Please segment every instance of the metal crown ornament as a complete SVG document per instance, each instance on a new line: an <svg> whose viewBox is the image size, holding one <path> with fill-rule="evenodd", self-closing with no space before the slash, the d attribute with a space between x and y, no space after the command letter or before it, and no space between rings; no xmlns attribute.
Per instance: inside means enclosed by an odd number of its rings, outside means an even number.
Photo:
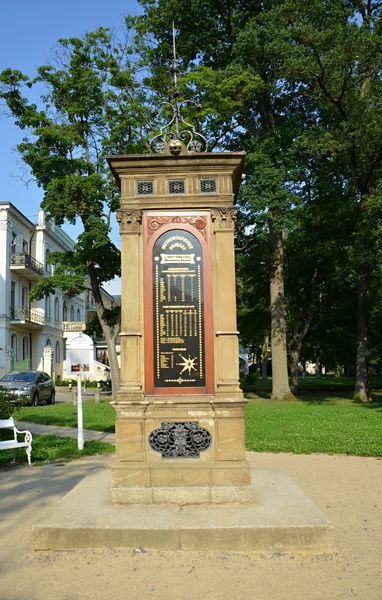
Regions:
<svg viewBox="0 0 382 600"><path fill-rule="evenodd" d="M192 100L187 100L179 101L180 94L178 84L179 67L176 55L175 35L174 22L173 24L173 57L171 61L171 69L174 85L174 91L171 97L172 101L164 101L158 104L158 108L151 111L152 116L155 117L159 114L162 108L167 107L170 109L170 118L166 124L160 128L160 132L149 141L150 147L155 153L161 153L168 152L175 156L180 155L185 147L188 152L207 152L207 140L201 133L197 132L194 126L189 123L182 117L181 110L187 105L194 105L197 111L202 109L201 104Z"/></svg>

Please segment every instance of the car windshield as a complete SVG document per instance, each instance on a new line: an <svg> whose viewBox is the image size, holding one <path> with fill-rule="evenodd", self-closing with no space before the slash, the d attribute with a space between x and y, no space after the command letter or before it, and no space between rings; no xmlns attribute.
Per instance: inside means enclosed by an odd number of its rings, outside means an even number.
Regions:
<svg viewBox="0 0 382 600"><path fill-rule="evenodd" d="M32 382L34 381L36 377L36 373L20 372L22 373L10 373L6 375L2 378L2 381L17 382L15 381L28 382Z"/></svg>

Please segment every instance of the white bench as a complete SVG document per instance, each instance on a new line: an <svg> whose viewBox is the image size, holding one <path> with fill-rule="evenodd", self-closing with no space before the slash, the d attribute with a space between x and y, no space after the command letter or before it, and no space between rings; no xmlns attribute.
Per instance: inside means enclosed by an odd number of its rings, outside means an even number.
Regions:
<svg viewBox="0 0 382 600"><path fill-rule="evenodd" d="M14 462L16 457L16 449L25 447L28 460L28 464L31 465L32 439L32 434L28 431L19 431L15 425L14 420L11 416L10 418L4 420L0 420L0 429L13 429L14 435L14 439L5 441L0 441L0 450L14 449ZM17 438L17 434L21 434L25 436L23 441L19 442Z"/></svg>

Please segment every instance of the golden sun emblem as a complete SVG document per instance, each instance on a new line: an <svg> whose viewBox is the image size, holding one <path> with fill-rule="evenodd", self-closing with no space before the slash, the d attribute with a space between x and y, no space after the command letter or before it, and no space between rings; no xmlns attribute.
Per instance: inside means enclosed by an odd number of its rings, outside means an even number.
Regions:
<svg viewBox="0 0 382 600"><path fill-rule="evenodd" d="M192 370L196 372L195 362L197 359L196 357L192 359L191 359L189 354L188 360L187 358L186 358L182 355L179 356L183 359L183 362L179 363L177 363L178 366L182 366L183 368L180 373L181 374L186 371L188 371L189 376L190 375Z"/></svg>

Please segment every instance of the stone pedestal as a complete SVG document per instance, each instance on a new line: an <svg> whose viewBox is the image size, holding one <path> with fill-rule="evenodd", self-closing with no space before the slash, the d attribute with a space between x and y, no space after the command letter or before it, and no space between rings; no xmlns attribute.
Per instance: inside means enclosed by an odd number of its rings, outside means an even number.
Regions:
<svg viewBox="0 0 382 600"><path fill-rule="evenodd" d="M121 190L120 209L118 213L122 243L122 276L121 386L114 404L116 412L116 461L112 470L112 501L116 503L174 503L178 504L253 502L250 468L245 459L244 416L245 400L239 387L238 336L236 320L234 246L235 200L244 159L244 153L213 153L191 154L184 150L179 156L159 155L109 157L109 163Z"/></svg>

